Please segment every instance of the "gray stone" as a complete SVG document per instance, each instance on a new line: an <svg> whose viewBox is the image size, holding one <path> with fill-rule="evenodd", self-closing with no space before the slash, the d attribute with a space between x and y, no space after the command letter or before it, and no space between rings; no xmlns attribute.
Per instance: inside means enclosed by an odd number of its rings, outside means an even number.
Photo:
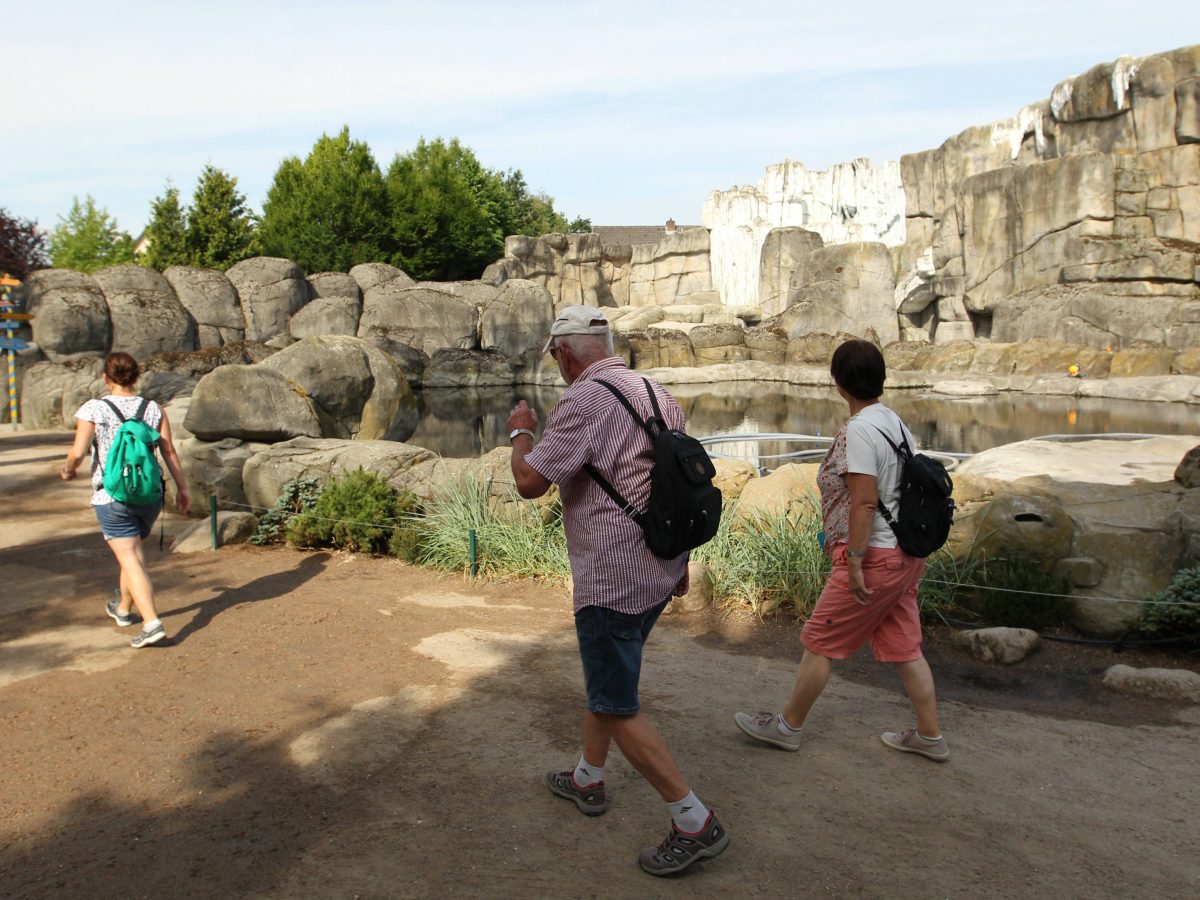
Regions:
<svg viewBox="0 0 1200 900"><path fill-rule="evenodd" d="M255 257L235 264L225 274L237 290L246 323L246 337L251 340L266 342L287 333L288 320L309 301L309 286L299 266L289 260L270 257Z"/></svg>
<svg viewBox="0 0 1200 900"><path fill-rule="evenodd" d="M416 403L402 369L392 358L369 342L350 336L327 335L307 338L279 352L260 365L280 373L291 383L300 387L315 406L321 425L321 436L367 440L405 440L413 434L419 418Z"/></svg>
<svg viewBox="0 0 1200 900"><path fill-rule="evenodd" d="M179 301L196 323L198 348L216 347L245 340L245 320L236 290L224 273L209 269L181 266L164 269L163 276L170 285Z"/></svg>
<svg viewBox="0 0 1200 900"><path fill-rule="evenodd" d="M400 287L395 280L366 291L357 336L374 341L384 339L406 344L430 356L440 349L472 349L477 346L478 312L474 303L443 290L424 287Z"/></svg>
<svg viewBox="0 0 1200 900"><path fill-rule="evenodd" d="M1102 680L1106 687L1127 694L1195 704L1200 704L1200 674L1186 669L1146 668L1137 668L1125 665L1115 665L1106 670Z"/></svg>
<svg viewBox="0 0 1200 900"><path fill-rule="evenodd" d="M542 285L524 279L510 279L504 283L494 298L483 303L480 310L480 350L497 352L512 359L521 357L532 350L539 355L554 319L554 303L549 291Z"/></svg>
<svg viewBox="0 0 1200 900"><path fill-rule="evenodd" d="M27 309L34 317L31 323L32 337L50 362L64 362L82 358L104 356L108 351L112 339L108 307L100 287L91 276L65 269L50 269L34 272L25 282Z"/></svg>
<svg viewBox="0 0 1200 900"><path fill-rule="evenodd" d="M953 640L956 645L982 661L1011 665L1022 661L1039 645L1040 639L1037 633L1029 629L1005 627L994 627L955 633Z"/></svg>
<svg viewBox="0 0 1200 900"><path fill-rule="evenodd" d="M688 566L689 588L685 595L674 597L669 605L668 610L673 613L687 613L700 611L710 606L713 598L713 586L708 574L707 567L702 563L690 562Z"/></svg>
<svg viewBox="0 0 1200 900"><path fill-rule="evenodd" d="M410 287L416 282L399 268L380 262L374 262L357 265L350 269L349 275L355 281L364 297L368 291L390 282L396 282L395 288Z"/></svg>
<svg viewBox="0 0 1200 900"><path fill-rule="evenodd" d="M243 471L244 486L250 504L257 509L272 508L287 481L300 477L314 477L323 485L333 477L354 471L360 467L378 474L399 490L408 490L407 471L419 463L434 460L436 456L431 451L399 442L381 441L349 441L334 439L297 438L270 447L255 454L248 460Z"/></svg>
<svg viewBox="0 0 1200 900"><path fill-rule="evenodd" d="M1071 585L1078 587L1097 587L1103 579L1105 570L1104 564L1097 560L1089 557L1069 557L1061 559L1055 564L1054 573L1057 577L1066 578Z"/></svg>
<svg viewBox="0 0 1200 900"><path fill-rule="evenodd" d="M811 252L824 246L824 241L818 233L797 227L772 228L764 239L760 255L758 302L766 316L771 316L783 311L788 304L791 275L801 259Z"/></svg>
<svg viewBox="0 0 1200 900"><path fill-rule="evenodd" d="M288 326L290 336L295 340L326 335L357 335L362 302L351 297L333 296L334 297L314 299L290 318Z"/></svg>
<svg viewBox="0 0 1200 900"><path fill-rule="evenodd" d="M197 350L196 330L192 318L177 298L168 280L157 271L133 264L127 264L100 270L93 276L106 297L112 329L111 351L125 351L138 360L144 360L156 353Z"/></svg>
<svg viewBox="0 0 1200 900"><path fill-rule="evenodd" d="M308 276L307 280L310 287L310 295L312 299L325 298L349 298L361 302L362 296L362 290L355 278L349 274L336 272L324 272Z"/></svg>
<svg viewBox="0 0 1200 900"><path fill-rule="evenodd" d="M203 440L218 441L226 437L265 442L285 441L296 436L320 437L322 433L318 414L312 401L301 388L277 371L261 366L226 365L219 367L201 378L194 391L185 423L188 430Z"/></svg>
<svg viewBox="0 0 1200 900"><path fill-rule="evenodd" d="M27 429L75 429L75 412L90 398L104 396L105 388L101 379L104 364L102 359L84 357L63 364L46 361L35 363L25 372L21 385L20 420Z"/></svg>
<svg viewBox="0 0 1200 900"><path fill-rule="evenodd" d="M861 243L837 245L816 250L802 258L793 273L789 291L789 307L776 319L792 338L813 332L835 334L843 331L862 338L871 330L884 345L899 338L899 327L894 303L895 279L890 251L883 244Z"/></svg>
<svg viewBox="0 0 1200 900"><path fill-rule="evenodd" d="M191 516L203 516L208 514L209 496L216 496L218 508L228 510L245 510L248 502L242 481L242 470L247 460L257 452L268 447L265 443L245 442L235 438L227 438L213 442L190 437L179 439L175 441L192 500Z"/></svg>
<svg viewBox="0 0 1200 900"><path fill-rule="evenodd" d="M1200 488L1200 445L1188 451L1179 462L1174 474L1174 480L1184 487L1189 489Z"/></svg>
<svg viewBox="0 0 1200 900"><path fill-rule="evenodd" d="M514 383L513 371L508 359L498 354L475 350L446 349L435 352L423 376L424 386L428 388L505 386Z"/></svg>

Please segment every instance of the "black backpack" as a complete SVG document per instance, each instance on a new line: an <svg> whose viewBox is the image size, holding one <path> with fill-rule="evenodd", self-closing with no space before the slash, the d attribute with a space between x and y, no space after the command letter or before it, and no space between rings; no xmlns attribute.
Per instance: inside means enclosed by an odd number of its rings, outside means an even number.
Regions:
<svg viewBox="0 0 1200 900"><path fill-rule="evenodd" d="M644 380L654 414L645 422L624 395L609 382L596 380L612 392L649 436L652 445L654 461L651 473L651 491L646 511L639 512L589 463L584 468L621 510L642 527L648 548L660 559L673 559L707 542L717 533L721 512L721 491L711 484L716 470L703 446L694 438L681 431L669 429L664 420L651 384Z"/></svg>
<svg viewBox="0 0 1200 900"><path fill-rule="evenodd" d="M901 472L898 511L898 521L893 518L882 498L879 502L879 511L894 533L901 549L910 556L925 558L943 546L950 531L956 506L952 497L953 483L942 463L924 454L913 454L901 427L901 440L898 447L882 429L875 426L900 458Z"/></svg>

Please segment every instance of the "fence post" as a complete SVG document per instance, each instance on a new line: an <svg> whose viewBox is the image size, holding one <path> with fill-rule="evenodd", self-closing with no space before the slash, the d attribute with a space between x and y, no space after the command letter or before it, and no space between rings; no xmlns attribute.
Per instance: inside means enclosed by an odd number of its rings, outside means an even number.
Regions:
<svg viewBox="0 0 1200 900"><path fill-rule="evenodd" d="M209 501L209 510L211 541L211 549L215 551L218 547L217 501L215 494L210 494Z"/></svg>
<svg viewBox="0 0 1200 900"><path fill-rule="evenodd" d="M477 535L475 529L469 530L469 548L470 574L472 579L476 578L478 570L477 549Z"/></svg>

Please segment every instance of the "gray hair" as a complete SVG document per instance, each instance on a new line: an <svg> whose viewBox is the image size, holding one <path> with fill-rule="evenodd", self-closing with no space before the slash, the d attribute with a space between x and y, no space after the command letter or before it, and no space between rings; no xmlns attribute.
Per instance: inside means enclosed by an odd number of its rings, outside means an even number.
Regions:
<svg viewBox="0 0 1200 900"><path fill-rule="evenodd" d="M555 346L566 345L570 347L574 356L581 359L596 358L615 355L612 334L611 330L601 335L563 335L555 338Z"/></svg>

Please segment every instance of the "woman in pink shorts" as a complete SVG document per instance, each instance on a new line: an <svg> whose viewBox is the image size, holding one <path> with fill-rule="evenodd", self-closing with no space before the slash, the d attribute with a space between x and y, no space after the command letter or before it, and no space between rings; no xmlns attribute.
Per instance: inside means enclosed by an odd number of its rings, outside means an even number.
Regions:
<svg viewBox="0 0 1200 900"><path fill-rule="evenodd" d="M848 658L869 641L876 659L894 665L916 712L916 727L880 735L885 746L943 763L950 755L938 721L935 691L931 670L922 654L917 590L926 561L905 554L877 507L881 501L897 516L901 468L898 456L886 439L899 444L902 437L915 448L914 438L894 412L879 402L886 373L882 352L872 344L858 339L842 343L833 354L830 370L838 392L848 405L851 416L836 436L818 474L827 553L832 560L832 572L801 635L804 650L792 694L782 712L752 716L738 711L734 721L743 732L759 741L790 751L800 749L803 722L827 683L834 660Z"/></svg>

